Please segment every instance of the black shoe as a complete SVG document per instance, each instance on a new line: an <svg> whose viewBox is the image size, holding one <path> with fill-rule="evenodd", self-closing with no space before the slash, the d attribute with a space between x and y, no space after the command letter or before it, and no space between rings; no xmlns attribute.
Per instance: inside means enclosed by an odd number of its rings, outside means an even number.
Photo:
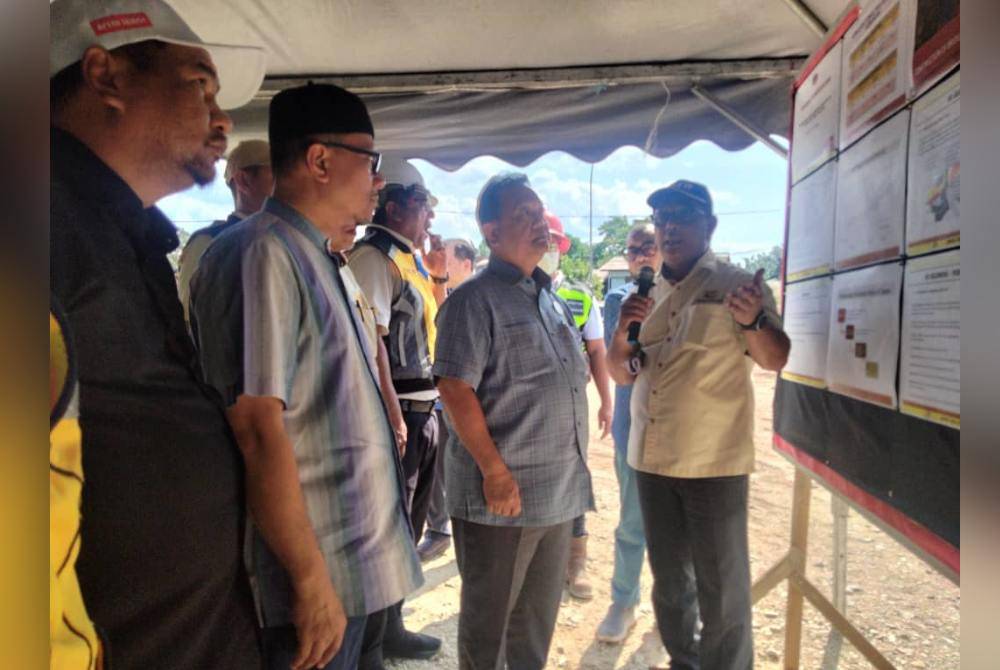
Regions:
<svg viewBox="0 0 1000 670"><path fill-rule="evenodd" d="M431 636L408 631L404 631L392 639L384 639L382 648L383 658L394 658L427 660L433 658L441 649L441 639Z"/></svg>
<svg viewBox="0 0 1000 670"><path fill-rule="evenodd" d="M427 562L437 558L444 554L450 546L450 536L436 533L431 534L427 534L419 544L416 550L421 562Z"/></svg>

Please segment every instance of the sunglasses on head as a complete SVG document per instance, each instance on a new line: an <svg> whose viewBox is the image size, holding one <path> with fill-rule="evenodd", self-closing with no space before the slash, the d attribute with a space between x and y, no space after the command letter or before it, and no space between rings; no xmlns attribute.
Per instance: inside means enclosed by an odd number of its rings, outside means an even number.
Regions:
<svg viewBox="0 0 1000 670"><path fill-rule="evenodd" d="M331 141L315 141L314 143L320 144L324 146L343 149L351 152L369 157L371 164L371 171L373 175L377 174L381 166L382 157L381 153L363 148L343 143Z"/></svg>

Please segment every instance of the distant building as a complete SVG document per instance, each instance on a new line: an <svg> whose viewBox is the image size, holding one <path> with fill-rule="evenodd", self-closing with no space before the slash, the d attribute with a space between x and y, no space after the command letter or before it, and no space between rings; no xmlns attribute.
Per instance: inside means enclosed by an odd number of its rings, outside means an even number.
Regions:
<svg viewBox="0 0 1000 670"><path fill-rule="evenodd" d="M594 275L600 279L604 286L604 294L607 295L607 293L628 282L630 277L627 261L623 256L618 256L609 260L594 271Z"/></svg>

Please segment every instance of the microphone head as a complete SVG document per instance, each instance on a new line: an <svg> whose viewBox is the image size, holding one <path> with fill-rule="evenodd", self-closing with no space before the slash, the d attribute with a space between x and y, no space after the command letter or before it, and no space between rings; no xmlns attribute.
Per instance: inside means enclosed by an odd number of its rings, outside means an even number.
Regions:
<svg viewBox="0 0 1000 670"><path fill-rule="evenodd" d="M643 266L640 270L637 283L637 292L643 296L647 295L653 283L655 275L655 272L653 268L649 266Z"/></svg>

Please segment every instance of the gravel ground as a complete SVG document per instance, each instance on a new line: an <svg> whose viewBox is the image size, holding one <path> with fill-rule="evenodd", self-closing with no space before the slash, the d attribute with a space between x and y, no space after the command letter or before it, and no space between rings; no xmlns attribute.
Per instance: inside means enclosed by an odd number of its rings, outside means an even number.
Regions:
<svg viewBox="0 0 1000 670"><path fill-rule="evenodd" d="M848 518L848 561L847 614L851 620L890 661L900 668L959 668L960 589L853 511ZM617 485L613 468L613 446L610 437L601 440L595 426L596 399L591 386L592 423L589 462L593 476L598 511L588 515L589 545L588 570L595 587L595 598L587 603L564 598L547 668L638 669L667 667L668 658L659 641L649 598L651 579L647 566L642 577L643 598L637 613L637 624L622 646L598 643L593 635L609 604L610 582L613 560L613 535L618 513ZM774 375L755 369L757 470L751 480L750 505L751 573L757 577L782 557L788 546L794 468L770 446ZM444 556L424 566L427 585L407 601L404 611L408 628L444 638L442 652L432 661L387 661L387 667L402 670L457 669L456 644L460 581L451 549ZM802 668L869 668L869 664L847 641L840 642L823 616L805 603L801 664ZM829 598L832 579L832 520L830 495L823 489L814 485L807 565L808 576ZM782 668L786 589L782 584L754 608L756 668Z"/></svg>

